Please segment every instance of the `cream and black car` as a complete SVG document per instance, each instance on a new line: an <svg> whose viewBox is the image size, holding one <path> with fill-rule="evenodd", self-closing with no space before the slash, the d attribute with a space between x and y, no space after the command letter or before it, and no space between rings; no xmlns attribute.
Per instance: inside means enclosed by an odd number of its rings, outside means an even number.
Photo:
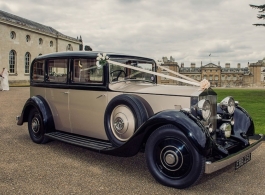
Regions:
<svg viewBox="0 0 265 195"><path fill-rule="evenodd" d="M234 163L236 169L251 160L251 152L260 145L263 135L259 135L259 139L253 143L249 144L249 137L254 135L254 125L250 116L231 96L217 104L217 95L210 87L200 91L197 86L163 85L157 85L157 64L153 59L114 53L105 53L108 57L105 65L98 66L98 52L81 52L66 52L56 53L39 56L32 62L30 69L30 97L25 104L21 114L18 118L17 125L23 125L24 121L28 123L29 134L33 142L40 144L46 143L50 140L58 140L84 147L106 154L127 157L135 155L139 152L144 152L149 170L156 180L164 185L180 188L186 188L196 183L204 173L211 173Z"/></svg>

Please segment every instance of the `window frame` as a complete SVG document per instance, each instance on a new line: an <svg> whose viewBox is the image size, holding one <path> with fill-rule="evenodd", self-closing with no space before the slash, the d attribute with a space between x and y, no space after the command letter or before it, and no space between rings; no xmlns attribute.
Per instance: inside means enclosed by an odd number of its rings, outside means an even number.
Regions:
<svg viewBox="0 0 265 195"><path fill-rule="evenodd" d="M29 74L30 72L30 68L31 54L28 52L25 53L25 59L24 57L25 61L25 66L24 69L25 67L24 72L25 74ZM29 72L26 71L27 69L28 71ZM28 53L28 57L27 55Z"/></svg>
<svg viewBox="0 0 265 195"><path fill-rule="evenodd" d="M43 39L41 38L39 38L39 45L43 45Z"/></svg>
<svg viewBox="0 0 265 195"><path fill-rule="evenodd" d="M46 59L45 66L45 83L48 83L65 85L69 83L69 59L67 58L48 58L50 59ZM48 71L49 67L49 61L55 61L58 60L66 60L66 81L64 82L53 82L49 80L49 69Z"/></svg>
<svg viewBox="0 0 265 195"><path fill-rule="evenodd" d="M26 35L26 42L30 42L31 39L30 35Z"/></svg>
<svg viewBox="0 0 265 195"><path fill-rule="evenodd" d="M13 31L11 31L10 34L10 38L13 40L17 39L16 38L16 33Z"/></svg>
<svg viewBox="0 0 265 195"><path fill-rule="evenodd" d="M31 63L30 70L30 82L33 83L44 83L45 81L45 76L46 72L45 69L46 65L46 61L42 59L40 60L35 60ZM43 80L34 80L33 77L34 76L33 72L34 64L36 63L40 63L38 62L43 62L44 66L43 71Z"/></svg>
<svg viewBox="0 0 265 195"><path fill-rule="evenodd" d="M12 49L9 53L9 72L12 74L16 74L16 51ZM12 57L11 55L12 52Z"/></svg>
<svg viewBox="0 0 265 195"><path fill-rule="evenodd" d="M104 68L106 66L102 67L102 80L99 84L99 82L75 82L74 79L74 61L80 59L86 59L95 60L96 63L96 60L96 58L82 57L73 57L72 59L71 57L70 68L70 72L69 70L70 76L69 80L70 84L75 85L92 86L101 86L105 85L106 81L106 72ZM95 66L96 64L95 62Z"/></svg>

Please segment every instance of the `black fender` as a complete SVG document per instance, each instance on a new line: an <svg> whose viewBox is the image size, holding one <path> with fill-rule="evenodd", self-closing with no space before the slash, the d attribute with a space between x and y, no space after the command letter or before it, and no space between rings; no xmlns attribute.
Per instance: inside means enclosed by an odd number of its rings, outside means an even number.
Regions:
<svg viewBox="0 0 265 195"><path fill-rule="evenodd" d="M36 108L41 114L43 119L43 123L45 131L46 132L50 132L54 130L55 128L53 117L52 113L48 104L45 99L41 96L37 95L38 96L33 96L27 100L24 106L20 117L17 123L17 125L23 125L24 122L28 122L28 118L30 111L32 108Z"/></svg>
<svg viewBox="0 0 265 195"><path fill-rule="evenodd" d="M255 130L254 123L251 117L245 109L238 105L235 108L235 110L232 116L234 121L233 130L231 137L232 138L242 143L244 147L249 145L248 136L252 136L255 134ZM222 116L226 117L223 110L218 106L217 107L217 114L219 114Z"/></svg>
<svg viewBox="0 0 265 195"><path fill-rule="evenodd" d="M234 116L233 114L234 124L233 129L234 135L232 135L230 136L237 140L238 140L246 146L248 146L249 145L248 136L253 136L255 132L255 130L254 123L252 119L245 109L239 106L238 105L235 109Z"/></svg>
<svg viewBox="0 0 265 195"><path fill-rule="evenodd" d="M201 154L205 156L209 153L209 151L212 147L212 139L209 133L199 121L193 116L189 112L172 110L161 111L161 112L157 113L148 119L145 123L140 126L132 137L124 144L116 149L102 151L100 152L118 156L132 156L137 154L146 142L151 133L161 126L170 124L175 126L182 131L189 140L193 145L196 150Z"/></svg>
<svg viewBox="0 0 265 195"><path fill-rule="evenodd" d="M253 136L255 134L255 130L254 123L251 117L245 109L239 106L237 106L234 113L234 122L235 120L234 130L235 134L245 133L248 136ZM240 121L241 122L236 122L236 121Z"/></svg>

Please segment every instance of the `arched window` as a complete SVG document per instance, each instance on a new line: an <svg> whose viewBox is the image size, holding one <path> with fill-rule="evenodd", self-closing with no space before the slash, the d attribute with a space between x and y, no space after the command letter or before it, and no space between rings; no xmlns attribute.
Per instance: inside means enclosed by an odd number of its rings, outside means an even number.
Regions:
<svg viewBox="0 0 265 195"><path fill-rule="evenodd" d="M50 47L53 47L53 41L50 41Z"/></svg>
<svg viewBox="0 0 265 195"><path fill-rule="evenodd" d="M11 39L15 39L16 37L16 33L13 31L10 32L10 37Z"/></svg>
<svg viewBox="0 0 265 195"><path fill-rule="evenodd" d="M9 54L9 69L10 73L15 73L15 69L16 59L16 52L13 50L11 50Z"/></svg>
<svg viewBox="0 0 265 195"><path fill-rule="evenodd" d="M26 52L25 57L25 73L29 73L30 57L31 57L31 56L29 52Z"/></svg>
<svg viewBox="0 0 265 195"><path fill-rule="evenodd" d="M30 42L30 36L28 35L26 35L26 42Z"/></svg>
<svg viewBox="0 0 265 195"><path fill-rule="evenodd" d="M66 51L73 51L73 47L70 45L72 44L68 44L66 48Z"/></svg>
<svg viewBox="0 0 265 195"><path fill-rule="evenodd" d="M39 45L42 45L43 43L43 39L41 38L39 38Z"/></svg>

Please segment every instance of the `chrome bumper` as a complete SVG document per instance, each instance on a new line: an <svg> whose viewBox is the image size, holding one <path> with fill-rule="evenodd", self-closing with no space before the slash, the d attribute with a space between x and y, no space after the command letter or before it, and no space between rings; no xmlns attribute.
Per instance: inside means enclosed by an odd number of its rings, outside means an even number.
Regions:
<svg viewBox="0 0 265 195"><path fill-rule="evenodd" d="M260 146L262 142L263 136L262 134L259 134L260 137L259 140L251 144L251 145L244 149L234 154L228 156L220 160L213 162L210 161L206 161L205 168L205 173L207 174L212 173L225 167L235 162L253 151L258 147Z"/></svg>

